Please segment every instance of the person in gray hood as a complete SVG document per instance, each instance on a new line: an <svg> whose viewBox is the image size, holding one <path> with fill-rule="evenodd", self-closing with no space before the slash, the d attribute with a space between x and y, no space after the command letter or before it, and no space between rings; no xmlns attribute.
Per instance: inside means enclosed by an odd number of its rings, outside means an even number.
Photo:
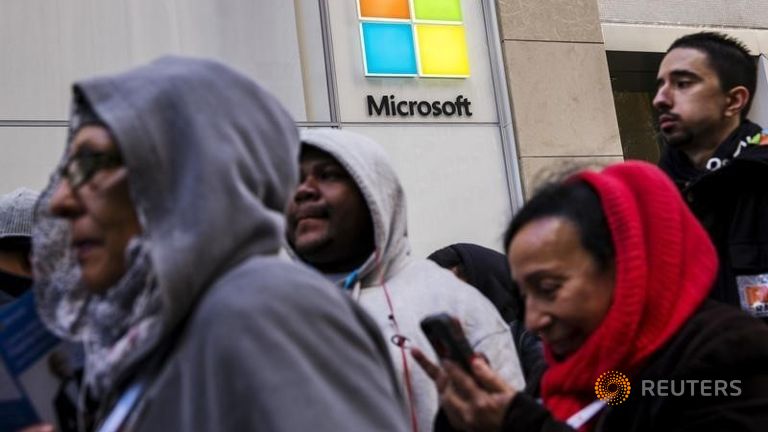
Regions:
<svg viewBox="0 0 768 432"><path fill-rule="evenodd" d="M0 197L0 306L12 302L28 290L32 283L31 265L30 260L32 218L34 205L39 193L26 188L19 188Z"/></svg>
<svg viewBox="0 0 768 432"><path fill-rule="evenodd" d="M86 80L75 84L70 138L63 160L40 199L34 230L35 292L41 317L57 335L84 342L86 353L85 386L101 404L96 421L99 430L300 431L331 431L404 430L400 394L380 335L364 313L316 273L278 257L284 225L282 214L297 179L298 137L294 122L278 102L252 80L214 61L168 57L121 74Z"/></svg>
<svg viewBox="0 0 768 432"><path fill-rule="evenodd" d="M432 313L447 312L460 320L475 351L482 352L507 381L518 389L525 386L517 354L509 328L491 303L476 290L433 262L411 256L407 232L406 205L404 191L384 150L375 142L359 134L335 129L312 129L302 132L301 179L287 212L287 239L292 253L300 260L316 268L343 288L370 313L384 334L404 392L407 396L407 406L412 431L431 431L433 420L438 409L438 394L431 380L412 360L407 351L409 347L418 347L434 359L435 355L419 325L420 321Z"/></svg>

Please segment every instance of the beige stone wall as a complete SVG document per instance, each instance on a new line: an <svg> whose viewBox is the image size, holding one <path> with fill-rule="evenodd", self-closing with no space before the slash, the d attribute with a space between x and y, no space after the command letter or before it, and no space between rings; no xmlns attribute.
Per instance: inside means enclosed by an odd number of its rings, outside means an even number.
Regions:
<svg viewBox="0 0 768 432"><path fill-rule="evenodd" d="M578 165L593 166L622 160L622 152L599 18L597 0L498 0L498 8L506 70L525 196L530 196L539 181L549 177L550 173Z"/></svg>
<svg viewBox="0 0 768 432"><path fill-rule="evenodd" d="M703 26L768 29L768 3L760 0L598 0L599 14L603 22L632 23L644 23L691 26Z"/></svg>

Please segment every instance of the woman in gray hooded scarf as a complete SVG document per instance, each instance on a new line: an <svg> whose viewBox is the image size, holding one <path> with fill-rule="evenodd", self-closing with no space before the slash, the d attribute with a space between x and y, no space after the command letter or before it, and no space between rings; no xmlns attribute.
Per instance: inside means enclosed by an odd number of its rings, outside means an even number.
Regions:
<svg viewBox="0 0 768 432"><path fill-rule="evenodd" d="M119 75L90 79L75 84L70 138L61 164L40 199L34 232L35 291L42 320L58 335L84 343L86 351L85 387L99 403L95 424L99 430L257 430L274 431L405 430L398 393L385 348L373 324L334 287L309 270L277 258L284 226L281 215L297 181L298 139L293 120L273 97L247 78L216 62L169 57Z"/></svg>

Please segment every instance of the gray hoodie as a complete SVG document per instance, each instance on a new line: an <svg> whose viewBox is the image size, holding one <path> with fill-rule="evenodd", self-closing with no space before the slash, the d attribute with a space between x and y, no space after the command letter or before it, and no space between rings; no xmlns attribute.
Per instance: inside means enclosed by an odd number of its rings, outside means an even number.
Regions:
<svg viewBox="0 0 768 432"><path fill-rule="evenodd" d="M364 264L349 277L339 282L351 290L351 294L373 317L385 337L403 389L409 400L407 408L416 416L419 431L430 431L438 406L438 395L431 380L396 343L403 335L407 340L405 346L417 346L435 361L435 354L420 327L420 321L428 315L445 311L460 319L469 340L475 350L486 355L494 369L515 388L523 390L525 383L510 330L493 305L475 289L431 261L412 257L407 236L406 204L404 192L388 157L379 145L362 135L337 129L311 129L301 133L302 143L329 153L343 166L357 184L370 210L373 223L376 250ZM410 384L405 383L406 369L410 378Z"/></svg>
<svg viewBox="0 0 768 432"><path fill-rule="evenodd" d="M244 76L216 62L169 57L118 75L92 79L75 84L76 103L87 103L111 132L127 166L129 189L144 232L127 250L128 272L103 296L89 293L80 282L78 269L68 245L69 224L47 213L51 193L59 179L55 173L38 209L35 237L36 292L41 316L54 331L68 338L84 342L88 356L87 367L100 372L89 374L88 386L105 398L112 394L121 402L130 400L121 389L147 374L146 360L171 347L157 373L149 374L149 382L131 414L129 430L154 431L182 430L347 431L404 429L398 391L379 335L366 316L319 275L277 257L283 230L282 213L297 179L298 136L292 119L271 95Z"/></svg>

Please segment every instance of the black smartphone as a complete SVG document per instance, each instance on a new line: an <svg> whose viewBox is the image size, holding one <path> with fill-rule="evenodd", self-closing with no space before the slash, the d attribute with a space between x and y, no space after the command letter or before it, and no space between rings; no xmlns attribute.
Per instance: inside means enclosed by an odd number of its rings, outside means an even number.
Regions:
<svg viewBox="0 0 768 432"><path fill-rule="evenodd" d="M466 371L471 374L471 360L475 354L465 335L459 320L447 313L440 313L428 316L422 320L420 324L423 331L427 337L439 358L450 360L458 364Z"/></svg>

